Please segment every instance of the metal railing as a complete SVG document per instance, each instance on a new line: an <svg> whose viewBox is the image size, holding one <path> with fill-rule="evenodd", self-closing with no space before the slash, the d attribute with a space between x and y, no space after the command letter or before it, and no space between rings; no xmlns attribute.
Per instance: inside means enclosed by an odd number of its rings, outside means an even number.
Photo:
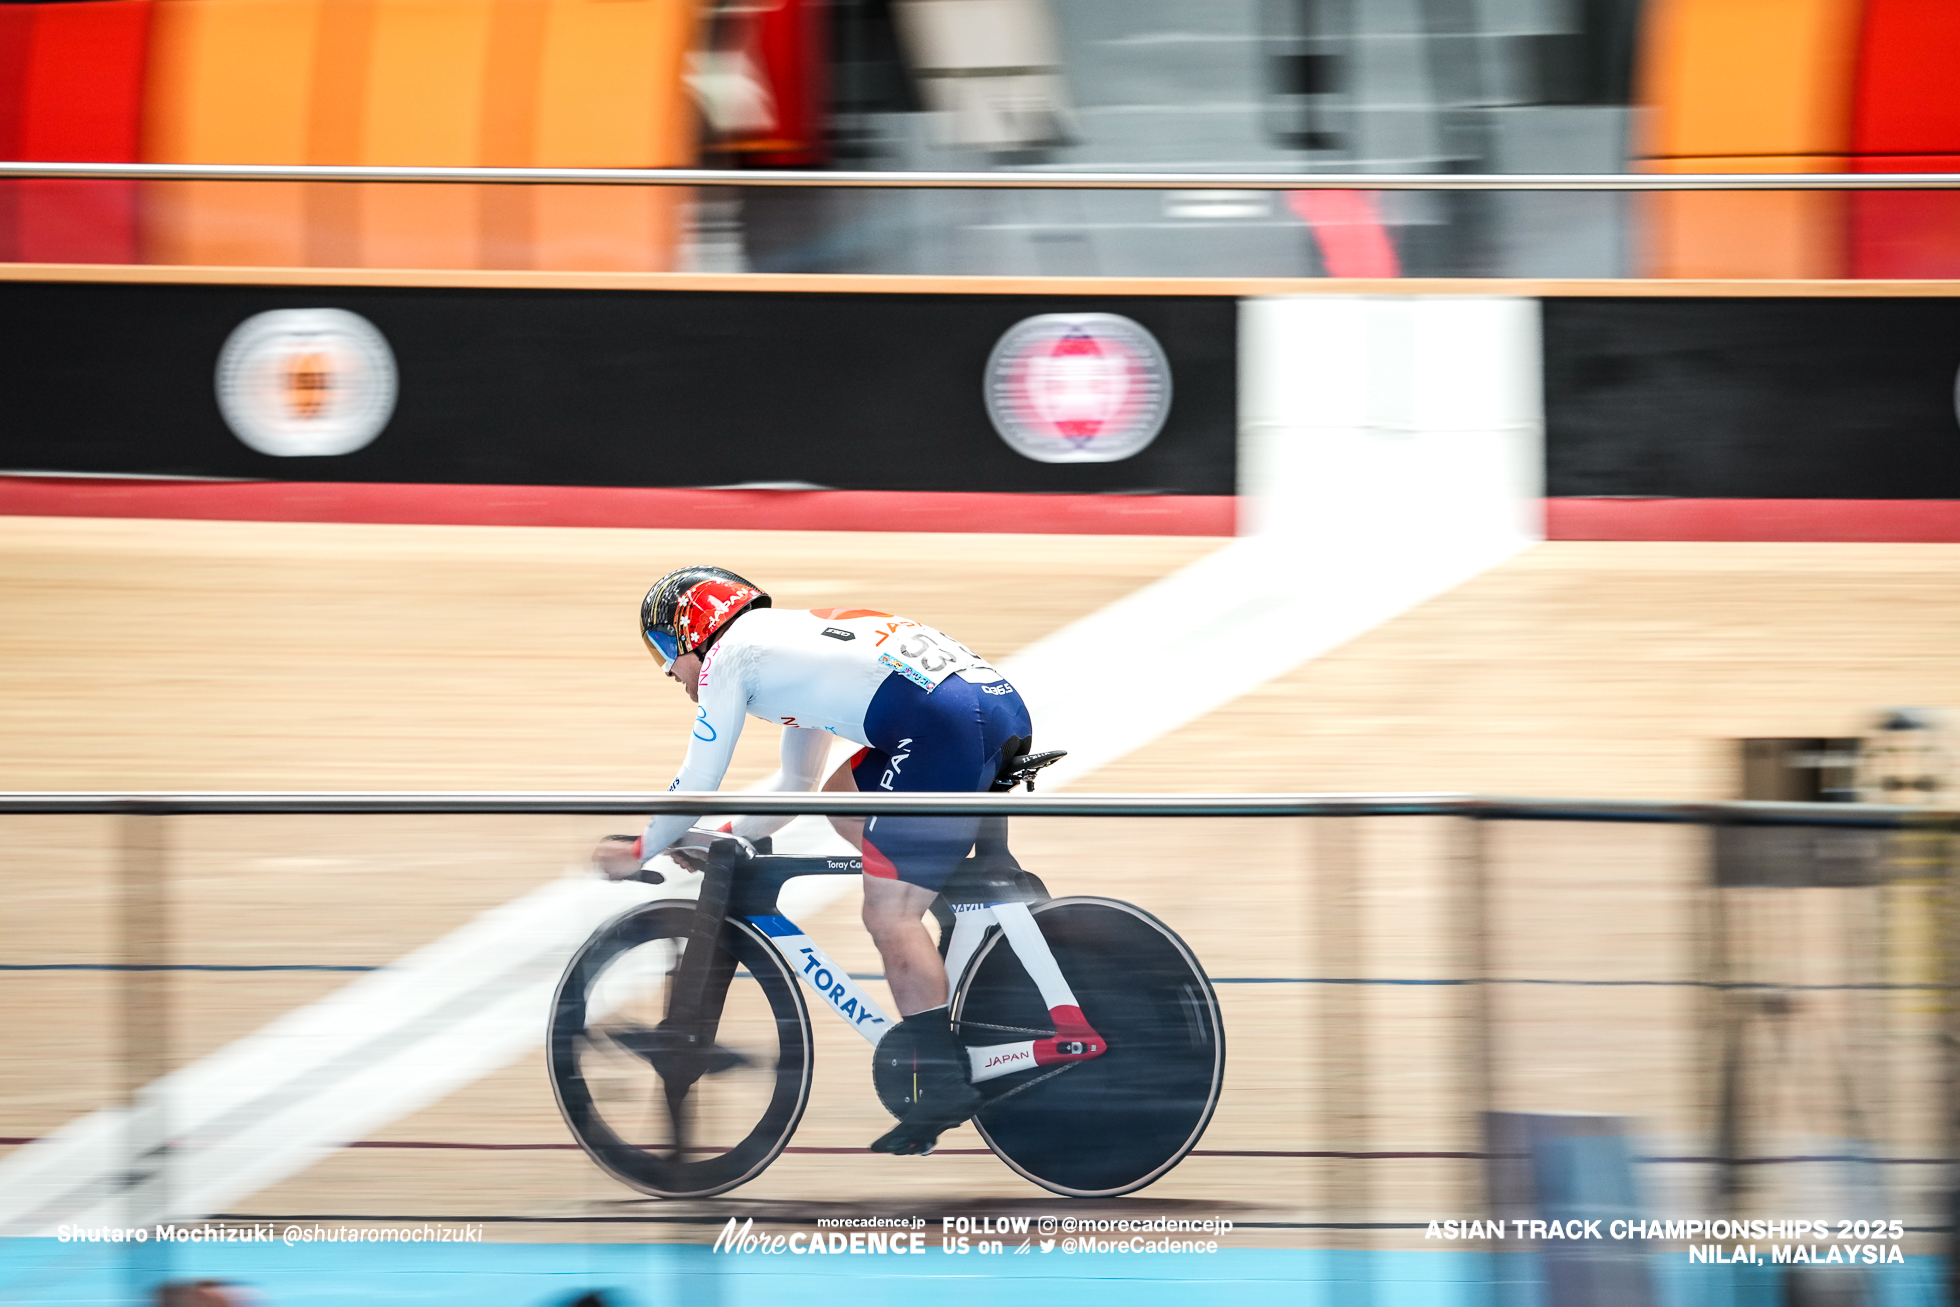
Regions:
<svg viewBox="0 0 1960 1307"><path fill-rule="evenodd" d="M1769 802L1686 802L1505 797L1454 793L1045 795L680 792L322 792L0 792L0 814L300 815L307 814L439 815L492 814L875 816L900 812L920 816L991 815L1069 817L1168 816L1203 817L1464 817L1481 819L1711 826L1828 827L1876 830L1960 830L1960 810L1872 804Z"/></svg>
<svg viewBox="0 0 1960 1307"><path fill-rule="evenodd" d="M1960 189L1960 173L1450 174L1360 173L1160 173L1077 171L880 171L362 166L358 165L136 163L0 161L0 178L100 180L366 182L931 190L1331 190L1525 192L1839 191Z"/></svg>

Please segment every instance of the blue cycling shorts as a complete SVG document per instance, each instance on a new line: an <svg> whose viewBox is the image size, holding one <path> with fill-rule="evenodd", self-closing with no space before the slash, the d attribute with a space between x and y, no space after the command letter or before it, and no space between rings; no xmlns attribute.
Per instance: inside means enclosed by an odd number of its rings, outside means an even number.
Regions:
<svg viewBox="0 0 1960 1307"><path fill-rule="evenodd" d="M861 792L985 792L999 773L1004 745L1011 739L1032 737L1030 716L1018 692L1005 680L979 685L954 674L929 692L904 676L892 674L875 693L865 714L866 735L871 744L852 759L854 781ZM868 818L864 833L864 866L866 874L905 881L937 892L971 850L978 831L980 817L883 817Z"/></svg>

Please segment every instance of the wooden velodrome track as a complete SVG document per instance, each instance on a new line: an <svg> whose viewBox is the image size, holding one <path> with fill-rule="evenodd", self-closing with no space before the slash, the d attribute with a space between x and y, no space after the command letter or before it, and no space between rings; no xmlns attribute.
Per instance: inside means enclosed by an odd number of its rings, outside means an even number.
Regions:
<svg viewBox="0 0 1960 1307"><path fill-rule="evenodd" d="M396 527L0 518L0 789L657 789L672 773L692 712L641 651L633 624L644 585L670 565L712 559L760 580L787 606L876 605L946 628L991 657L1017 648L1218 546L1195 539ZM1687 798L1731 795L1729 739L1857 733L1880 704L1960 704L1960 545L1546 544L1095 774L1076 789L1140 792L1422 790ZM1251 1221L1418 1220L1466 1214L1468 1164L1442 1156L1349 1162L1301 1155L1329 1151L1444 1153L1475 1147L1462 1081L1461 990L1221 984L1231 1043L1230 1082L1205 1150L1136 1200L1146 1211L1222 1211ZM1309 828L1301 822L1020 822L1015 846L1059 893L1105 893L1142 903L1185 935L1215 977L1270 982L1340 974L1436 979L1459 973L1447 831L1435 822ZM844 1204L886 1213L1055 1204L984 1155L966 1129L924 1161L799 1151L723 1202L686 1208L640 1201L571 1151L536 1054L379 1133L378 1143L560 1145L557 1149L356 1148L243 1203L249 1213L556 1217L564 1223L493 1227L493 1238L695 1238L698 1227L589 1222ZM207 819L171 824L172 958L194 964L381 965L576 864L605 819ZM1692 972L1688 895L1700 865L1693 831L1560 826L1498 832L1498 952L1518 975L1681 979ZM1504 997L1500 1106L1633 1113L1662 1135L1689 1136L1704 1120L1686 991L1593 989ZM94 970L0 971L0 1138L37 1137L118 1095L116 975ZM116 829L101 820L17 817L0 823L0 964L113 962ZM190 1061L345 982L333 972L179 972L171 994L171 1057ZM820 1024L817 1087L797 1148L857 1149L882 1129L860 1044L834 1024ZM849 895L811 928L853 970L877 970ZM745 735L730 787L771 770L771 732ZM1329 936L1330 892L1353 897L1366 929ZM1284 1227L1233 1239L1298 1245L1321 1236Z"/></svg>

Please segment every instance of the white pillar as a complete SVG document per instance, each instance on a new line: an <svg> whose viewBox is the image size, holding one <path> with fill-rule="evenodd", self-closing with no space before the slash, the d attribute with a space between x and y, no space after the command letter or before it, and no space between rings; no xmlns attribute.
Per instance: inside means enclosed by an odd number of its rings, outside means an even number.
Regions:
<svg viewBox="0 0 1960 1307"><path fill-rule="evenodd" d="M1436 296L1298 296L1247 300L1240 310L1240 486L1242 532L1284 538L1295 548L1341 560L1363 546L1406 554L1521 545L1542 539L1543 424L1538 303L1519 298Z"/></svg>

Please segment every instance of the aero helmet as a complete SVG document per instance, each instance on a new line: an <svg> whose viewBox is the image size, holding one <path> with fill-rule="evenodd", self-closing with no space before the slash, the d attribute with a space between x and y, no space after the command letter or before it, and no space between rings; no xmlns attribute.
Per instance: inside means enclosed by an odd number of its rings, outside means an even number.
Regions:
<svg viewBox="0 0 1960 1307"><path fill-rule="evenodd" d="M655 583L647 593L642 606L641 631L650 650L664 667L686 654L703 652L732 619L751 608L768 608L771 604L770 597L749 581L732 572L713 566L692 566L671 572Z"/></svg>

